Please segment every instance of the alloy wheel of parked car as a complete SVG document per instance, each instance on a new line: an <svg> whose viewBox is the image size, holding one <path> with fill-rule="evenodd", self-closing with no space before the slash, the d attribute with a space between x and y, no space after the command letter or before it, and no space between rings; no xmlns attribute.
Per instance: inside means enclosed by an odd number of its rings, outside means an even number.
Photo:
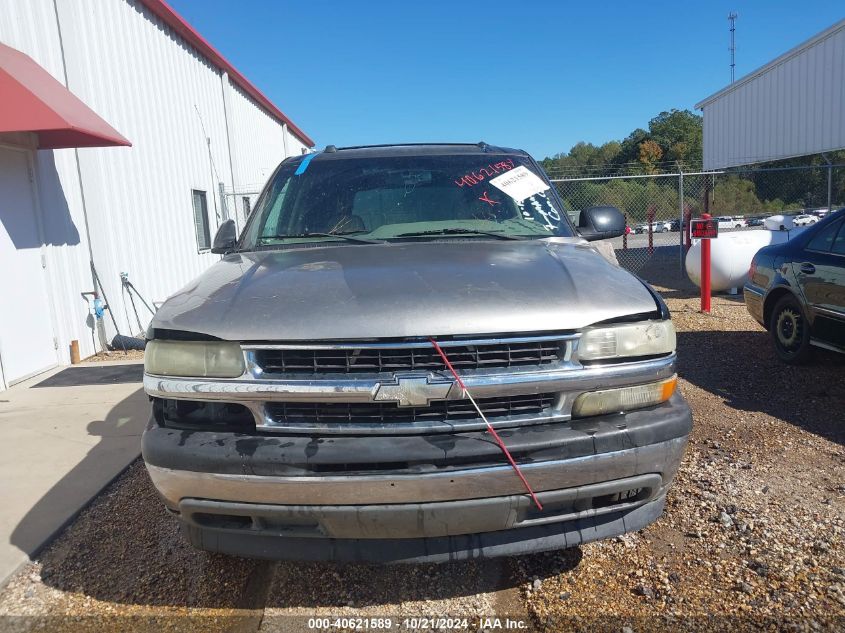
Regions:
<svg viewBox="0 0 845 633"><path fill-rule="evenodd" d="M779 358L786 363L799 364L807 361L813 352L809 342L810 338L809 326L800 305L794 297L786 296L779 300L772 313L770 325L770 330L774 343L775 350Z"/></svg>

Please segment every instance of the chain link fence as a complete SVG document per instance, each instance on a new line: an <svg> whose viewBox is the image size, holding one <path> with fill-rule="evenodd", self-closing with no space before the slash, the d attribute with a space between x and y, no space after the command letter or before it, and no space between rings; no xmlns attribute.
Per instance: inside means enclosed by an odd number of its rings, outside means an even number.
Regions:
<svg viewBox="0 0 845 633"><path fill-rule="evenodd" d="M251 185L234 190L235 189L227 189L223 183L219 183L219 196L222 202L222 207L223 217L227 219L234 219L239 233L243 229L249 216L262 189L262 185Z"/></svg>
<svg viewBox="0 0 845 633"><path fill-rule="evenodd" d="M845 165L822 166L739 171L681 173L552 179L576 224L581 210L592 206L609 205L619 208L625 216L630 233L612 241L620 264L648 281L657 282L669 271L678 274L683 270L683 259L689 243L685 230L688 218L695 218L706 212L716 217L733 218L733 225L726 219L720 226L720 231L747 230L762 227L757 224L763 218L776 214L795 214L845 206Z"/></svg>
<svg viewBox="0 0 845 633"><path fill-rule="evenodd" d="M720 231L745 230L761 228L755 221L774 214L793 214L845 207L845 164L765 169L613 176L572 177L552 180L576 224L581 210L598 205L610 205L619 208L625 216L630 233L612 240L619 264L651 282L658 283L669 273L677 276L683 272L683 261L689 242L686 233L687 220L707 212L714 216L735 218L733 227L727 222L720 223ZM233 190L220 183L218 195L222 203L222 217L234 219L240 231L243 227L261 190L261 185L249 185Z"/></svg>

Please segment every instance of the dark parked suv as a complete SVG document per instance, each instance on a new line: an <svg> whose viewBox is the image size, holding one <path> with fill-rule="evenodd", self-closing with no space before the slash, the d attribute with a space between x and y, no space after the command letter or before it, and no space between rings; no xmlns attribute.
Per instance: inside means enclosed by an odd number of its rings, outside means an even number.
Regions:
<svg viewBox="0 0 845 633"><path fill-rule="evenodd" d="M690 409L676 389L675 333L665 303L649 286L602 255L589 241L621 235L626 227L620 211L603 206L582 211L576 228L540 166L525 152L479 144L336 148L285 160L269 180L239 239L230 221L220 227L213 246L223 259L161 306L148 331L144 386L152 401L152 416L143 438L143 457L155 486L196 547L228 553L269 558L392 561L442 561L556 549L640 529L659 517L691 429Z"/></svg>
<svg viewBox="0 0 845 633"><path fill-rule="evenodd" d="M788 242L762 248L753 258L750 271L750 278L743 289L748 312L770 331L776 353L786 363L800 363L809 359L813 345L845 353L845 208L812 225Z"/></svg>

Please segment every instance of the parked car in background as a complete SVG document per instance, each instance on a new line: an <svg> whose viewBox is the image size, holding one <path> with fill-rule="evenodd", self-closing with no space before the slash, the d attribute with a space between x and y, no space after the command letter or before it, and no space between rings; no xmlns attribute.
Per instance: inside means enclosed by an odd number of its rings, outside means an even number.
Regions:
<svg viewBox="0 0 845 633"><path fill-rule="evenodd" d="M750 314L770 332L777 355L786 363L801 363L809 359L813 345L845 353L845 209L841 209L815 224L787 242L762 248L753 257L749 273L750 277L744 288L745 303Z"/></svg>
<svg viewBox="0 0 845 633"><path fill-rule="evenodd" d="M743 228L748 226L747 219L743 216L731 216L735 223L735 228Z"/></svg>
<svg viewBox="0 0 845 633"><path fill-rule="evenodd" d="M818 222L819 218L813 215L807 214L801 214L793 217L793 226L807 226Z"/></svg>
<svg viewBox="0 0 845 633"><path fill-rule="evenodd" d="M652 232L655 233L660 233L667 232L671 230L671 221L657 221L652 223L651 222ZM647 233L649 229L649 223L646 223L635 226L635 233Z"/></svg>
<svg viewBox="0 0 845 633"><path fill-rule="evenodd" d="M741 221L729 216L723 216L717 217L718 227L721 229L742 228L744 225L744 220Z"/></svg>
<svg viewBox="0 0 845 633"><path fill-rule="evenodd" d="M759 216L748 218L747 223L747 227L753 227L764 226L764 218Z"/></svg>
<svg viewBox="0 0 845 633"><path fill-rule="evenodd" d="M544 171L527 152L479 144L336 148L283 160L265 187L239 238L232 219L220 224L212 250L223 258L160 307L149 326L143 387L151 398L152 414L142 440L142 454L153 483L195 547L261 558L440 562L554 550L641 529L660 516L691 430L691 412L676 386L676 335L666 304L648 284L606 258L588 242L622 236L626 218L612 206L584 209L574 224Z"/></svg>

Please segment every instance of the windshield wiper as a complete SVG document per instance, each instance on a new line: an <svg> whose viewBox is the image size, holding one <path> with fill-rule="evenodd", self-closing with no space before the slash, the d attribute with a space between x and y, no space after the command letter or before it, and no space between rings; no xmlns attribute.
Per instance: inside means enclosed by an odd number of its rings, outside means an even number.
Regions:
<svg viewBox="0 0 845 633"><path fill-rule="evenodd" d="M378 240L359 237L353 237L354 234L365 233L369 231L352 231L348 232L331 233L313 232L309 232L298 234L283 234L268 236L261 236L259 239L263 242L266 240L296 238L329 237L335 237L358 243L377 244L381 244L386 243L382 240Z"/></svg>
<svg viewBox="0 0 845 633"><path fill-rule="evenodd" d="M449 235L483 235L506 240L521 240L525 239L524 237L506 233L463 228L445 228L441 229L404 233L396 235L395 237L407 237Z"/></svg>

